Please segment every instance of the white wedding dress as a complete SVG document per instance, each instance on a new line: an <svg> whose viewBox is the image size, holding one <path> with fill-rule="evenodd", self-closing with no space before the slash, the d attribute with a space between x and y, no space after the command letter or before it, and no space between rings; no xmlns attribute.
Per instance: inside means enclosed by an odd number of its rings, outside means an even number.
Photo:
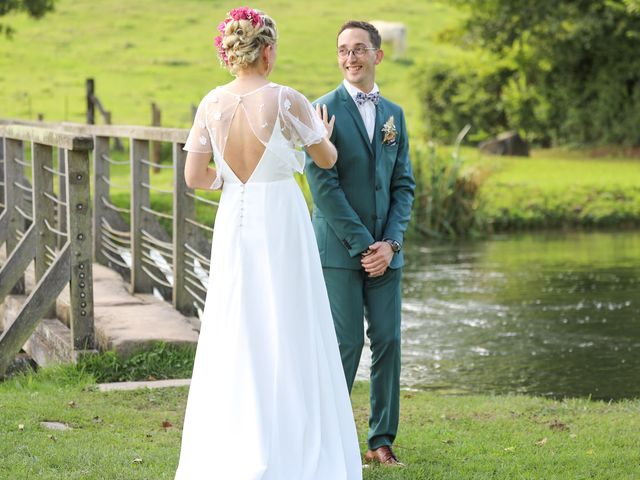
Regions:
<svg viewBox="0 0 640 480"><path fill-rule="evenodd" d="M294 147L318 143L326 131L306 98L292 89L271 83L240 97L219 86L202 100L184 150L213 153L218 175L212 188L223 188L212 241L210 280L185 417L182 446L176 480L349 480L362 478L360 450L314 234L305 200L293 175L303 169L303 152ZM266 148L252 174L244 184L225 161L224 152L232 121L237 114L251 129L244 129L245 135L255 135Z"/></svg>

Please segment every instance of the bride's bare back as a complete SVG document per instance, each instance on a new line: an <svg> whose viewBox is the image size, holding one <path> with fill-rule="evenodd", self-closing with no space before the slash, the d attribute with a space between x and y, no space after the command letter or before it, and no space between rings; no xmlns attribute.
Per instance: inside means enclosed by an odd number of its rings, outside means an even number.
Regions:
<svg viewBox="0 0 640 480"><path fill-rule="evenodd" d="M266 84L251 92L240 94L229 91L231 86L220 88L227 94L234 96L237 106L230 121L227 140L223 147L222 156L227 164L242 183L246 183L251 177L266 150L266 143L272 135L277 113L277 98L263 92L270 84ZM250 118L254 118L256 120L251 123Z"/></svg>

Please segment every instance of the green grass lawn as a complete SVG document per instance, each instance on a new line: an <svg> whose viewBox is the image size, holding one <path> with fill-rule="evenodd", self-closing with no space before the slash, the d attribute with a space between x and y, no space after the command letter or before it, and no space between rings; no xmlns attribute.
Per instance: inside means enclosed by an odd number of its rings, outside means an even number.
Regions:
<svg viewBox="0 0 640 480"><path fill-rule="evenodd" d="M401 427L396 443L397 454L409 465L405 470L365 469L364 480L383 479L632 479L637 478L640 467L640 400L608 404L586 400L557 401L523 396L450 396L421 392L403 392L401 402ZM14 480L115 479L172 479L178 460L182 422L187 393L186 388L99 393L90 379L67 370L46 370L33 377L22 377L0 384L0 477ZM352 396L361 445L364 450L368 405L368 384L358 383ZM55 421L67 424L72 430L55 431L42 428L41 421Z"/></svg>
<svg viewBox="0 0 640 480"><path fill-rule="evenodd" d="M56 11L37 21L18 14L2 18L17 31L12 41L0 37L0 117L35 118L41 111L49 121L67 120L84 122L85 117L84 82L87 77L95 77L97 94L107 110L112 110L113 123L146 125L151 121L150 103L154 101L161 107L164 126L188 127L191 119L190 105L197 102L214 86L230 81L232 77L218 65L213 44L216 27L228 10L239 5L238 1L164 0L160 2L148 0L126 1L56 0ZM384 95L405 107L412 130L419 128L419 105L411 85L414 63L466 54L453 47L436 42L435 33L454 24L462 18L461 10L447 2L405 1L401 6L385 0L370 0L364 10L361 3L330 0L319 2L284 0L268 0L252 3L274 17L279 27L278 63L271 80L293 86L312 99L335 87L342 79L336 63L335 38L339 26L348 19L382 19L405 22L408 29L408 51L405 59L397 62L385 60L378 69L378 82Z"/></svg>
<svg viewBox="0 0 640 480"><path fill-rule="evenodd" d="M480 191L481 215L496 229L532 228L570 226L593 226L602 227L626 225L640 225L640 159L617 156L601 158L591 158L587 151L534 150L531 158L483 158L471 153L471 165L488 169L489 174Z"/></svg>

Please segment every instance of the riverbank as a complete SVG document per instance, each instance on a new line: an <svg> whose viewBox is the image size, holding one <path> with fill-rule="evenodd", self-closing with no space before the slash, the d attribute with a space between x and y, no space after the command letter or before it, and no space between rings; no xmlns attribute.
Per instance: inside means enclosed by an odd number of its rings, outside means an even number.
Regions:
<svg viewBox="0 0 640 480"><path fill-rule="evenodd" d="M590 151L552 150L533 150L531 158L501 157L471 157L470 164L475 168L483 168L489 171L480 189L478 202L480 217L492 231L573 227L593 227L600 228L640 226L640 158L617 155L593 158Z"/></svg>
<svg viewBox="0 0 640 480"><path fill-rule="evenodd" d="M364 479L484 479L529 478L561 479L572 478L618 479L635 478L640 460L637 432L640 428L640 400L609 403L584 400L557 401L525 396L451 396L422 392L403 391L401 401L401 428L396 443L397 453L409 466L401 470L374 468L364 470ZM40 480L87 479L171 479L178 459L183 414L187 395L187 388L100 393L90 377L67 370L48 369L32 376L15 378L0 385L0 477L18 480L36 478ZM352 397L361 443L364 449L368 406L368 384L358 382ZM57 421L72 428L64 431L46 429L40 424L44 421Z"/></svg>
<svg viewBox="0 0 640 480"><path fill-rule="evenodd" d="M458 174L472 179L473 187L477 191L473 207L467 208L476 218L472 232L466 232L465 236L509 231L586 228L591 229L640 228L640 158L620 155L593 158L588 150L534 149L531 157L495 157L481 155L475 148L464 148L461 152L462 164ZM166 170L151 175L152 183L158 188L168 190L172 188L172 172ZM151 202L154 209L171 213L172 197L151 193ZM199 203L195 207L198 220L206 224L213 224L215 213L210 206ZM117 166L112 169L111 175L116 185L129 185L129 167ZM120 207L128 207L130 194L127 189L113 188L111 194L114 203ZM423 175L428 176L430 172L427 155L413 155L414 172L419 172L416 162L421 161ZM297 176L310 209L312 208L312 200L305 176ZM429 207L418 199L422 191L418 190L413 215L415 220L421 216L419 209ZM211 200L219 200L220 192L201 191L201 195ZM121 162L129 157L126 152L114 152L113 157ZM441 148L440 155L449 155L451 148ZM165 163L170 161L168 148L165 153ZM425 177L423 185L429 185L430 179ZM170 232L170 221L165 225ZM444 202L444 193L438 198Z"/></svg>

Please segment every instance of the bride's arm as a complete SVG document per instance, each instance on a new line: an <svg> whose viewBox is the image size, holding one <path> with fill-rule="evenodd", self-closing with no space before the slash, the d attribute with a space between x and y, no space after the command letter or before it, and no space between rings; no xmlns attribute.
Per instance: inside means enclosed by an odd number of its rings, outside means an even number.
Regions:
<svg viewBox="0 0 640 480"><path fill-rule="evenodd" d="M307 152L318 167L324 169L330 169L335 165L337 158L337 151L334 145L329 141L328 137L324 137L321 142L305 147Z"/></svg>
<svg viewBox="0 0 640 480"><path fill-rule="evenodd" d="M188 152L187 154L184 173L185 181L188 187L194 189L210 189L216 179L216 170L208 166L212 157L211 153L206 153Z"/></svg>
<svg viewBox="0 0 640 480"><path fill-rule="evenodd" d="M337 160L337 151L333 143L329 140L333 131L335 120L335 116L333 116L329 119L327 107L325 104L321 107L317 103L316 108L316 112L318 116L323 123L327 133L323 138L321 142L313 145L306 146L305 149L317 166L324 169L328 169L333 167Z"/></svg>

